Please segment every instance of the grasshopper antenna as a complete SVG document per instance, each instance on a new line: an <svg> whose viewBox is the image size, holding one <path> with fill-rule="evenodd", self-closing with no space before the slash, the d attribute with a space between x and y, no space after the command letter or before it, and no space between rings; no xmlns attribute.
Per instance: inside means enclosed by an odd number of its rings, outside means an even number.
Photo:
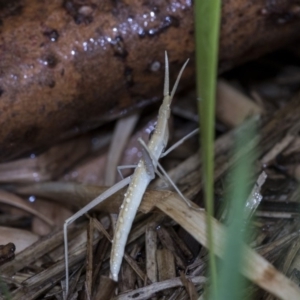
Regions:
<svg viewBox="0 0 300 300"><path fill-rule="evenodd" d="M164 91L163 93L164 97L169 96L169 65L167 51L165 51L165 72L164 87Z"/></svg>
<svg viewBox="0 0 300 300"><path fill-rule="evenodd" d="M171 97L172 100L175 93L181 77L184 70L189 61L189 59L187 59L187 60L182 67L177 78L172 90L171 94L170 98Z"/></svg>

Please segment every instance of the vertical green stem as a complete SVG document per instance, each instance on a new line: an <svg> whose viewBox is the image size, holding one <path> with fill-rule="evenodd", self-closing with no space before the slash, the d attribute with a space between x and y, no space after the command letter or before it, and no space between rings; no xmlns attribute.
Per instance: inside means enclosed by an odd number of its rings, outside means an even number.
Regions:
<svg viewBox="0 0 300 300"><path fill-rule="evenodd" d="M211 219L213 215L214 207L214 195L213 191L214 185L213 175L214 169L214 135L215 113L216 80L217 75L218 47L220 19L221 4L220 0L195 0L195 26L196 48L197 87L197 93L199 101L198 109L200 118L201 132L201 143L203 167L203 174L206 208L208 214L207 229L209 252L209 267L211 279L212 290L216 292L216 283L217 279L216 264L213 248L212 224Z"/></svg>
<svg viewBox="0 0 300 300"><path fill-rule="evenodd" d="M249 183L253 177L253 167L257 158L255 151L247 151L255 136L256 129L253 122L248 121L237 133L236 138L236 143L234 155L237 158L241 153L245 153L234 166L228 176L230 184L227 189L226 198L226 202L230 203L229 208L229 212L227 218L227 227L224 239L224 253L223 260L221 264L218 279L217 293L214 300L235 300L246 299L245 286L245 282L240 272L246 258L243 253L246 238L248 233L248 229L246 215L246 209L245 205L250 193L250 188Z"/></svg>

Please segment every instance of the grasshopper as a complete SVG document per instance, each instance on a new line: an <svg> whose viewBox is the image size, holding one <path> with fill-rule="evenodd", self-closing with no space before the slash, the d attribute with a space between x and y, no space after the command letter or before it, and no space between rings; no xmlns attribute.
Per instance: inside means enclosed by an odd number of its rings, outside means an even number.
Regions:
<svg viewBox="0 0 300 300"><path fill-rule="evenodd" d="M165 150L169 137L168 120L170 116L170 106L183 71L189 61L187 60L181 69L171 93L169 91L169 66L167 54L165 52L165 63L164 98L160 108L155 129L147 146L141 139L140 142L143 147L143 155L135 169L134 174L123 179L113 186L109 188L102 194L87 205L71 217L65 221L64 228L65 255L66 273L66 294L68 294L68 280L69 282L68 257L67 227L86 212L122 188L129 184L128 189L124 196L124 200L120 211L116 226L112 247L110 259L110 277L117 282L127 240L132 224L146 188L154 178L156 173L160 174L157 169L158 168L162 171L163 175L172 183L172 185L184 200L190 208L191 206L189 202L181 193L162 168L158 161L164 155L163 151ZM189 137L195 134L199 131L197 129L187 136ZM184 141L180 141L173 146L172 149L179 144Z"/></svg>

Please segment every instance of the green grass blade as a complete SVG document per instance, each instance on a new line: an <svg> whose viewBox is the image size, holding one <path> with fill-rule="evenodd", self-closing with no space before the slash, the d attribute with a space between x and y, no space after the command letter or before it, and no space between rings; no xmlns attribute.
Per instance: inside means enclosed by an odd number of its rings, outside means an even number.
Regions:
<svg viewBox="0 0 300 300"><path fill-rule="evenodd" d="M10 294L7 286L1 279L1 276L0 279L0 297L1 299L10 300L12 298ZM2 297L4 298L1 298Z"/></svg>
<svg viewBox="0 0 300 300"><path fill-rule="evenodd" d="M203 167L203 174L206 205L207 212L209 216L213 216L213 201L214 195L213 191L214 151L214 138L215 106L216 82L217 72L218 50L220 15L221 5L220 0L195 0L195 25L196 47L197 92L199 103L198 107L199 111L201 132L201 143ZM207 228L209 251L209 268L213 290L215 290L217 278L215 258L213 254L212 231L211 218L208 218Z"/></svg>
<svg viewBox="0 0 300 300"><path fill-rule="evenodd" d="M244 285L243 279L240 273L243 257L243 244L245 241L247 233L246 213L245 204L250 192L249 183L251 179L252 169L254 162L255 156L253 152L251 152L241 158L232 171L230 175L231 190L227 194L227 200L231 202L228 223L229 223L225 239L225 248L224 259L221 264L220 274L217 287L217 296L213 299L220 300L228 300L226 299L236 300L245 299L244 295L242 294ZM242 148L254 137L254 123L249 121L249 124L240 131L237 137L236 149L235 153L239 153Z"/></svg>

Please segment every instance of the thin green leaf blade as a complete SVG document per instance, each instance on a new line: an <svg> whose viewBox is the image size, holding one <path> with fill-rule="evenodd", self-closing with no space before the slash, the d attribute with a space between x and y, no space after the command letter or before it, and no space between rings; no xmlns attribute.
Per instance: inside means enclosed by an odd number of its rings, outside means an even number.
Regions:
<svg viewBox="0 0 300 300"><path fill-rule="evenodd" d="M214 182L213 178L214 164L214 134L215 112L216 79L217 75L218 48L221 4L221 0L195 0L195 22L196 44L196 59L197 81L197 93L199 101L198 109L200 118L202 159L203 163L203 173L206 208L209 216L211 216L213 215L214 208L213 203L214 199L213 186ZM214 291L216 288L217 276L215 258L213 254L212 231L211 218L209 217L207 223L208 243L210 252L209 257L209 266L212 286Z"/></svg>

